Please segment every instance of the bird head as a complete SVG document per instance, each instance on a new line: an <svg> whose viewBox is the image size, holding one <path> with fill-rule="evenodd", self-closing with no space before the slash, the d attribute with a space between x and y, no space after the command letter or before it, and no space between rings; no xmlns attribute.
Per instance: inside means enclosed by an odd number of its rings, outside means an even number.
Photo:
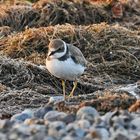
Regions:
<svg viewBox="0 0 140 140"><path fill-rule="evenodd" d="M52 40L51 40L48 46L48 54L47 58L52 59L56 59L61 57L65 55L66 53L66 44L63 40L59 39L54 39Z"/></svg>

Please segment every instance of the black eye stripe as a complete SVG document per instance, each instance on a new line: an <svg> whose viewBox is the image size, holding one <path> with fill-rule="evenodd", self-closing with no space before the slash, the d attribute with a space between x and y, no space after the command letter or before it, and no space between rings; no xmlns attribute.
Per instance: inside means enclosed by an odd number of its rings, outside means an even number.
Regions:
<svg viewBox="0 0 140 140"><path fill-rule="evenodd" d="M52 51L49 55L50 56L56 53L56 51Z"/></svg>
<svg viewBox="0 0 140 140"><path fill-rule="evenodd" d="M62 48L60 48L55 51L58 52L62 51Z"/></svg>
<svg viewBox="0 0 140 140"><path fill-rule="evenodd" d="M55 51L52 51L49 56L50 56L54 54L59 52L63 52L64 50L64 48L60 48Z"/></svg>

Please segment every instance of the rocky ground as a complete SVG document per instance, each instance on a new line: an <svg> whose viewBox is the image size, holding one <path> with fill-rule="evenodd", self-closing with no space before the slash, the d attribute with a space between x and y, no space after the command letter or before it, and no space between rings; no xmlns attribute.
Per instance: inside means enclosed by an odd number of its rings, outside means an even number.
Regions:
<svg viewBox="0 0 140 140"><path fill-rule="evenodd" d="M0 139L5 140L26 139L37 140L35 139L50 140L60 139L67 140L71 139L78 140L102 139L105 140L109 139L114 140L140 140L140 135L139 133L140 129L139 125L140 119L140 103L139 99L140 95L140 10L140 2L131 0L118 2L119 1L99 1L85 0L81 1L77 0L59 0L61 1L49 0L23 1L14 0L8 1L1 1L0 8L0 98ZM78 81L78 86L75 92L75 96L64 101L62 100L62 90L60 80L50 75L45 66L45 60L47 52L47 46L50 39L60 38L80 48L88 62L87 68L85 72ZM66 92L68 95L73 86L72 82L67 81Z"/></svg>

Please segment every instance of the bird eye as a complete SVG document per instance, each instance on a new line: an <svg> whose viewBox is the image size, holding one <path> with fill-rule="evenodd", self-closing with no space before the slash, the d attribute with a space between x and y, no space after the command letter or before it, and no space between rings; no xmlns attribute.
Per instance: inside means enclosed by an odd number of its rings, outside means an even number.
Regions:
<svg viewBox="0 0 140 140"><path fill-rule="evenodd" d="M62 49L63 48L59 48L58 50L57 48L57 52L61 51Z"/></svg>

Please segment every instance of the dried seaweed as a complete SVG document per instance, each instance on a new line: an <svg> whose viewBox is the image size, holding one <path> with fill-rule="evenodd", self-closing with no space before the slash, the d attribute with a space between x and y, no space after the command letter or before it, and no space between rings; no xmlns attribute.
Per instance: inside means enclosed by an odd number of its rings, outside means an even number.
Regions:
<svg viewBox="0 0 140 140"><path fill-rule="evenodd" d="M47 46L50 39L55 38L60 38L67 42L67 43L71 43L81 49L84 55L89 62L87 72L86 70L86 75L87 76L83 75L84 79L91 83L93 83L94 76L99 76L99 75L103 78L107 78L111 82L116 83L120 80L120 83L128 83L137 81L140 77L139 75L140 71L139 66L140 68L140 47L139 49L140 40L139 31L132 31L120 26L116 25L111 26L102 22L101 24L95 24L88 26L76 26L68 24L64 25L60 25L45 27L36 28L28 29L23 32L5 38L0 41L1 46L0 51L4 54L13 58L23 58L27 60L31 61L37 64L45 64L45 62L47 51ZM116 79L112 79L115 77Z"/></svg>

